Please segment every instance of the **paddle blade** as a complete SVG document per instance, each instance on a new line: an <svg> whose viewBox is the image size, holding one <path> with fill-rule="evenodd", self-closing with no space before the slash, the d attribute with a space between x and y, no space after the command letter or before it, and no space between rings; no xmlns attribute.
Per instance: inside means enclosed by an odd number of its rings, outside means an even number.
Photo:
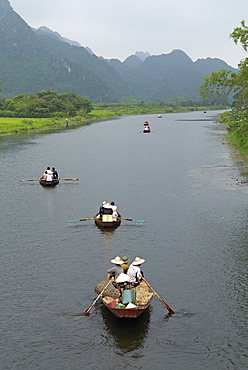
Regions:
<svg viewBox="0 0 248 370"><path fill-rule="evenodd" d="M143 223L146 221L144 220L138 220L126 218L124 218L125 220L130 221L136 222Z"/></svg>
<svg viewBox="0 0 248 370"><path fill-rule="evenodd" d="M91 217L93 218L86 218L78 220L70 220L66 222L77 222L89 220L93 220L95 218Z"/></svg>
<svg viewBox="0 0 248 370"><path fill-rule="evenodd" d="M168 310L170 314L175 314L175 312L162 298L161 301Z"/></svg>

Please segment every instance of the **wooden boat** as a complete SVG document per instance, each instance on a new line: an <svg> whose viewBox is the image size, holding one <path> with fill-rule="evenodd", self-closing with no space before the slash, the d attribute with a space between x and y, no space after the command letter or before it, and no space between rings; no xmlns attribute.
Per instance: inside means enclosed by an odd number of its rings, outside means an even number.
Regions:
<svg viewBox="0 0 248 370"><path fill-rule="evenodd" d="M151 293L149 288L144 281L139 284L139 285L134 288L122 289L126 284L117 286L118 284L114 283L109 285L104 292L101 297L102 302L107 309L115 316L119 318L136 318L140 316L150 305L151 300L153 297L153 293ZM95 293L101 293L102 289L106 284L107 280L100 282L95 286Z"/></svg>
<svg viewBox="0 0 248 370"><path fill-rule="evenodd" d="M110 306L110 304L105 303L103 297L102 301L105 306L106 307L107 307L110 312L114 314L114 316L118 317L119 318L136 318L140 316L150 305L150 300L147 304L143 305L136 306L135 308L128 308L130 309L124 308L115 308Z"/></svg>
<svg viewBox="0 0 248 370"><path fill-rule="evenodd" d="M39 181L40 185L42 185L44 187L54 187L59 184L59 180L57 179L50 181L48 181L40 179Z"/></svg>
<svg viewBox="0 0 248 370"><path fill-rule="evenodd" d="M97 226L101 229L105 229L103 230L110 229L114 229L121 225L121 220L120 218L115 221L107 222L103 222L101 218L102 217L97 217L96 218L97 214L95 220L96 227ZM119 215L118 213L118 217L121 217L120 213Z"/></svg>

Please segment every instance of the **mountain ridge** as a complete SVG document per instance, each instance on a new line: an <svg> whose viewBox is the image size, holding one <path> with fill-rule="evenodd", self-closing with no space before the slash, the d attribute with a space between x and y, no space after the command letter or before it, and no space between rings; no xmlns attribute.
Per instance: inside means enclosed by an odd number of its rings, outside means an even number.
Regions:
<svg viewBox="0 0 248 370"><path fill-rule="evenodd" d="M6 98L25 93L34 93L41 90L52 89L60 93L73 91L79 95L89 98L93 103L107 103L120 102L131 96L140 101L165 101L171 96L182 96L189 98L199 99L198 85L202 83L204 77L210 75L212 71L223 69L236 70L228 65L223 61L216 58L198 59L195 63L184 51L175 49L171 53L158 55L151 55L147 52L138 52L129 56L122 62L117 59L106 59L96 56L89 47L85 48L75 41L70 40L42 25L38 30L32 29L13 9L8 0L0 0L0 43L1 47L0 60L0 79L2 83L2 91L1 96Z"/></svg>

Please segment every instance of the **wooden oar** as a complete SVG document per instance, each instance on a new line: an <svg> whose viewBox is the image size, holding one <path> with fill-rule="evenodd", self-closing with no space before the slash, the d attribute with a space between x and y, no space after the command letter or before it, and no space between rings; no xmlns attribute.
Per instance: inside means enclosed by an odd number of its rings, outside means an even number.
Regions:
<svg viewBox="0 0 248 370"><path fill-rule="evenodd" d="M79 179L77 178L60 178L58 179L53 179L56 180L71 181L79 181ZM41 179L30 179L26 180L20 180L21 182L34 181L38 181Z"/></svg>
<svg viewBox="0 0 248 370"><path fill-rule="evenodd" d="M105 286L101 292L94 301L82 314L78 316L78 318L82 316L84 316L89 313L89 312L98 300L103 294L104 292L110 284L111 282L112 284L112 280L109 280L109 281L106 286Z"/></svg>
<svg viewBox="0 0 248 370"><path fill-rule="evenodd" d="M143 223L146 221L144 220L137 220L128 218L118 217L118 219L121 219L129 221L138 222Z"/></svg>
<svg viewBox="0 0 248 370"><path fill-rule="evenodd" d="M59 178L59 180L68 181L79 181L79 179L77 178Z"/></svg>
<svg viewBox="0 0 248 370"><path fill-rule="evenodd" d="M39 179L30 179L26 180L20 180L20 182L34 181L39 181Z"/></svg>
<svg viewBox="0 0 248 370"><path fill-rule="evenodd" d="M148 286L153 292L157 297L163 304L168 310L170 314L175 314L175 311L161 298L151 286L143 276L142 278Z"/></svg>
<svg viewBox="0 0 248 370"><path fill-rule="evenodd" d="M91 220L95 219L95 217L90 217L92 218L87 218L76 220L70 220L66 222L78 222L82 221Z"/></svg>

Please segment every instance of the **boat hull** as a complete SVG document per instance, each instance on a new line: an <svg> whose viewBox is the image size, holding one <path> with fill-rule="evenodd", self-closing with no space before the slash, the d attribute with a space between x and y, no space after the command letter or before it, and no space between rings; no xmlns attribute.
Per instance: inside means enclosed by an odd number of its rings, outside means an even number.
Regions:
<svg viewBox="0 0 248 370"><path fill-rule="evenodd" d="M40 185L44 187L54 187L59 184L59 180L48 181L44 180L39 180Z"/></svg>
<svg viewBox="0 0 248 370"><path fill-rule="evenodd" d="M136 318L140 316L150 305L150 303L149 301L146 305L138 306L135 308L128 309L122 308L114 308L110 307L103 301L102 301L103 303L113 315L119 318Z"/></svg>
<svg viewBox="0 0 248 370"><path fill-rule="evenodd" d="M98 219L95 219L95 224L101 229L105 229L103 230L110 229L114 229L118 227L121 223L121 220L114 221L110 222L104 222Z"/></svg>

